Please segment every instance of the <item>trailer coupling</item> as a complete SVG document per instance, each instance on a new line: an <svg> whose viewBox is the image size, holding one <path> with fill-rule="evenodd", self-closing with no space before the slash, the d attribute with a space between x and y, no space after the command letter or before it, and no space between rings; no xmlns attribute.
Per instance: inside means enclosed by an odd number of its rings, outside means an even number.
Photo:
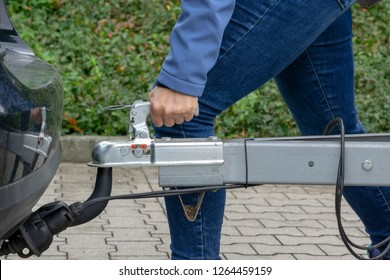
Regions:
<svg viewBox="0 0 390 280"><path fill-rule="evenodd" d="M223 141L215 137L194 139L173 139L169 138L157 139L151 138L147 124L149 113L149 102L137 101L131 105L107 107L107 110L130 109L129 118L130 139L126 141L104 141L96 144L92 151L92 161L87 165L97 168L95 188L90 197L84 203L78 202L68 205L63 202L55 202L45 205L32 214L14 235L4 241L0 250L0 256L15 253L24 258L34 255L40 256L50 245L54 236L67 228L88 222L100 214L110 200L176 196L192 193L199 193L198 203L194 205L186 205L182 203L183 211L189 221L195 220L205 192L219 189L242 188L269 184L336 185L335 195L336 199L336 216L339 226L340 235L345 245L356 258L363 259L350 247L356 247L363 250L373 251L387 243L387 249L372 259L381 259L390 248L390 237L379 244L367 247L351 245L345 233L341 223L340 205L344 186L390 186L390 134L345 135L342 119L335 119L329 123L325 134L329 134L336 126L341 130L340 135L326 136L241 139ZM112 169L116 167L158 167L160 191L111 196L112 180Z"/></svg>

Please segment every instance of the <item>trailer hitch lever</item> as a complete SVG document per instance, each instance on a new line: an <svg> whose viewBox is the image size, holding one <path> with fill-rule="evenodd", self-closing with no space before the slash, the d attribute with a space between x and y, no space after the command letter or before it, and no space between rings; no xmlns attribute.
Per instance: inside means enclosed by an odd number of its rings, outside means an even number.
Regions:
<svg viewBox="0 0 390 280"><path fill-rule="evenodd" d="M146 101L138 100L132 104L122 105L116 105L105 107L105 110L109 110L111 111L116 110L127 109L131 109L129 113L129 128L130 140L141 138L150 138L150 133L147 124L147 119L149 115L150 111L150 103Z"/></svg>

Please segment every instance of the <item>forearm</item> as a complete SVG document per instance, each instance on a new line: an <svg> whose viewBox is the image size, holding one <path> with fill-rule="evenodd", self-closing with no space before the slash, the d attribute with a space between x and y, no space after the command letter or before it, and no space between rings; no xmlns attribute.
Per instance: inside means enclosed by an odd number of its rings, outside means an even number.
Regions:
<svg viewBox="0 0 390 280"><path fill-rule="evenodd" d="M202 93L207 79L207 73L213 67L218 56L224 31L230 19L234 9L235 0L182 0L182 13L172 31L170 41L171 49L162 66L162 69L158 77L158 81L168 87L174 90L185 94L199 97Z"/></svg>

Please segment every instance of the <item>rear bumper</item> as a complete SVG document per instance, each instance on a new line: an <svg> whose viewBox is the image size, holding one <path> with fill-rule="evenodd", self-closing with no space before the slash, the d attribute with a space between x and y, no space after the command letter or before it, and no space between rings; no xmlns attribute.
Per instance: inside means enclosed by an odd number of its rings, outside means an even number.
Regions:
<svg viewBox="0 0 390 280"><path fill-rule="evenodd" d="M61 160L61 150L59 145L55 152L53 152L53 156L48 159L45 164L35 171L15 182L0 188L0 240L5 239L19 228L20 225L30 216L32 209L41 197L49 185L57 170Z"/></svg>

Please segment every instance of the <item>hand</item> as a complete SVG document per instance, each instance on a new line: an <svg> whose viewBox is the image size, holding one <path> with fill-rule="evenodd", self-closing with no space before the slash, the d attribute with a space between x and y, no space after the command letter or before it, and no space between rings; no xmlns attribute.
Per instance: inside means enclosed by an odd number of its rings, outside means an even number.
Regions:
<svg viewBox="0 0 390 280"><path fill-rule="evenodd" d="M181 124L185 121L189 121L193 118L196 113L198 104L198 98L193 96L187 95L162 87L157 86L148 94L148 98L150 102L150 116L152 121L156 127L160 127L164 125L168 127L171 127L176 124Z"/></svg>

